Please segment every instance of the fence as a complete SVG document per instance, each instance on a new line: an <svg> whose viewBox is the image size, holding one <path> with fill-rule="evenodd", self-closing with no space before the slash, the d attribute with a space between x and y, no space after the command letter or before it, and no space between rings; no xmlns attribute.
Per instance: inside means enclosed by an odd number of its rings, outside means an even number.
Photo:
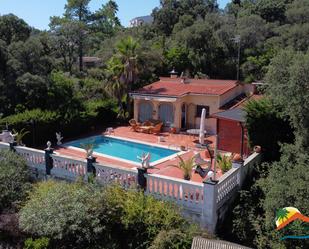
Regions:
<svg viewBox="0 0 309 249"><path fill-rule="evenodd" d="M153 174L148 174L143 171L126 168L110 165L104 165L92 162L92 160L82 160L62 155L52 153L49 149L44 151L25 147L15 146L0 142L0 149L10 149L15 151L25 159L29 167L37 171L43 172L46 175L71 181L79 177L87 180L89 175L93 175L100 184L109 184L115 182L126 188L136 185L140 185L145 191L145 193L153 196L159 199L174 202L183 208L184 212L188 215L194 217L198 216L198 221L211 232L215 232L218 216L218 211L222 206L227 205L232 198L242 186L245 179L250 173L253 166L261 161L261 155L256 153L247 158L243 164L233 164L233 168L216 181L206 181L202 183L197 183L176 178Z"/></svg>

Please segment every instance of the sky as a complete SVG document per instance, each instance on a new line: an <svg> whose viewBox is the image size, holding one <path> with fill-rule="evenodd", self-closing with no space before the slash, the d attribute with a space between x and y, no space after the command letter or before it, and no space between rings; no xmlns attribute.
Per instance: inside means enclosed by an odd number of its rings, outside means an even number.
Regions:
<svg viewBox="0 0 309 249"><path fill-rule="evenodd" d="M0 15L12 13L21 18L25 20L30 26L43 30L48 29L49 19L50 16L61 16L64 11L64 7L67 0L0 0ZM159 6L159 0L116 0L119 7L118 17L119 17L121 22L123 26L128 26L129 22L132 18L140 16L149 15L154 7ZM89 9L93 11L101 7L101 5L106 3L109 0L91 0ZM226 4L230 0L217 0L220 6L220 8L224 8Z"/></svg>

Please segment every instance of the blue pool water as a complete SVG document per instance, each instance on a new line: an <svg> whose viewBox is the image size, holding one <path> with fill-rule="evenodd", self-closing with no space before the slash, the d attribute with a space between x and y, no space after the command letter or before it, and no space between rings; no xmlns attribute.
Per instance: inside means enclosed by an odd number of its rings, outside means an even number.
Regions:
<svg viewBox="0 0 309 249"><path fill-rule="evenodd" d="M90 143L94 144L94 152L105 154L110 156L135 162L141 162L136 156L140 156L144 153L151 153L151 158L150 162L153 162L163 158L174 154L180 151L153 146L148 145L114 138L102 136L93 137L82 139L71 142L64 144L67 146L71 146L75 147L82 148L82 144Z"/></svg>

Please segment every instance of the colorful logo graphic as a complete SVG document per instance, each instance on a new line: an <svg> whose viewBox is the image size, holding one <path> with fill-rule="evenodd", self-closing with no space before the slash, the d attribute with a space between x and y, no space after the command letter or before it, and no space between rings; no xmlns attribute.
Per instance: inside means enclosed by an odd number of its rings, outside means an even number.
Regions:
<svg viewBox="0 0 309 249"><path fill-rule="evenodd" d="M276 226L277 226L276 230L280 230L282 229L292 222L298 220L304 223L306 224L302 224L303 229L301 230L307 231L309 230L309 226L305 223L309 223L309 217L302 215L298 209L293 207L286 207L277 211L276 216ZM308 234L300 235L288 235L281 238L281 240L288 239L309 239L309 232L305 232Z"/></svg>

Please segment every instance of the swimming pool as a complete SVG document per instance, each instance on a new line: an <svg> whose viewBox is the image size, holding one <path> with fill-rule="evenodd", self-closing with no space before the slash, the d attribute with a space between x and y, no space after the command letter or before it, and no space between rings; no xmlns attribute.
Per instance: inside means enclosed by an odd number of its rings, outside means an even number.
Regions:
<svg viewBox="0 0 309 249"><path fill-rule="evenodd" d="M140 143L134 142L130 140L125 140L112 137L102 136L94 136L88 138L82 139L67 143L63 146L70 146L80 148L82 148L82 144L90 143L94 144L94 152L109 156L118 159L128 160L136 163L140 163L140 160L136 157L143 155L141 154L150 152L151 156L150 162L152 163L165 158L173 155L179 152L179 151L147 144Z"/></svg>

